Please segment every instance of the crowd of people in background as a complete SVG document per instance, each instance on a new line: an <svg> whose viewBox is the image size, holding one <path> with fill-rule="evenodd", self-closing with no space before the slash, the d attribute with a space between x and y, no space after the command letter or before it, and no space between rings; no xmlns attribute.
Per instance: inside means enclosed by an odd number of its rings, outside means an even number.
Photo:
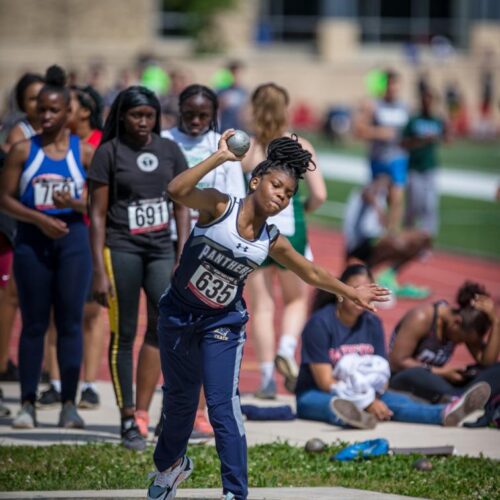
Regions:
<svg viewBox="0 0 500 500"><path fill-rule="evenodd" d="M151 488L159 491L176 478L188 478L193 465L184 455L188 438L215 436L223 468L224 492L246 498L245 445L239 426L237 379L248 316L240 300L247 273L251 334L261 374L255 397L273 400L277 395L275 370L284 378L285 389L296 395L298 417L367 429L384 420L458 426L467 415L486 406L488 412L475 425L490 425L499 402L500 319L490 294L481 284L468 282L458 291L456 305L440 300L415 306L402 317L386 346L382 324L365 299L400 299L427 300L429 288L399 281L400 270L431 251L440 224L436 180L439 144L448 142L458 126L452 103L447 120L436 111L436 91L422 77L416 111L400 98L400 76L392 70L383 72L382 91L365 99L352 114L352 133L368 144L369 182L351 194L346 207L344 225L346 267L339 282L316 265L307 240L306 214L317 210L328 196L320 165L311 142L295 134L289 92L275 83L264 83L252 91L243 84L244 65L235 61L216 74L210 86L192 83L190 74L178 68L167 74L155 60L142 60L139 72L124 71L112 89L102 88L100 67L95 67L86 82L54 65L45 74L27 73L18 80L9 101L16 105L2 118L0 162L0 381L20 381L20 411L11 419L14 429L36 428L38 410L60 404L59 427L85 428L80 411L100 408L97 381L105 343L108 347L109 370L118 407L122 445L132 450L143 451L150 431L150 405L163 371L164 402L154 433L160 438L155 457L158 473ZM251 136L250 150L241 158L227 151L228 129L245 129ZM141 292L146 296L147 324L135 371L133 357ZM224 276L207 260L209 251L219 263L231 252L243 276ZM475 365L455 369L447 366L456 345L463 343L471 353ZM8 357L18 308L22 323L16 364ZM277 346L274 317L275 291L279 290L284 306ZM189 348L183 338L201 337L189 357L178 353ZM223 354L201 331L228 342ZM491 93L486 78L483 115L490 113ZM317 292L310 310L311 288L303 281L328 291ZM216 366L210 356L227 358L228 366ZM11 411L2 403L0 388L0 417L8 417ZM209 244L202 258L193 250L204 242ZM267 206L267 190L284 191L273 199ZM109 318L109 333L104 331L104 314ZM41 379L49 383L44 391L38 390ZM204 363L203 375L192 362ZM227 225L231 242L221 233ZM303 177L306 191L297 189ZM209 308L221 308L219 317Z"/></svg>

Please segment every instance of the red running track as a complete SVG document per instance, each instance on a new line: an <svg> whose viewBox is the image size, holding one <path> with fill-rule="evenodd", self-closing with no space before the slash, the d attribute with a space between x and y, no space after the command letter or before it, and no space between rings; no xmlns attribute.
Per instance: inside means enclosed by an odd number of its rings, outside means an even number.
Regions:
<svg viewBox="0 0 500 500"><path fill-rule="evenodd" d="M416 262L405 269L401 276L401 281L410 281L416 284L430 287L433 292L429 301L443 298L453 303L456 291L466 278L483 283L493 296L496 303L500 302L500 262L453 254L439 251L434 253L426 262ZM316 263L326 267L335 275L339 275L343 267L343 240L341 234L324 228L312 227L308 233ZM258 387L259 379L258 364L256 360L252 344L251 321L250 322L247 341L244 353L240 387L243 393L253 391ZM393 327L406 311L417 303L400 299L393 309L379 311L384 325L386 340L390 337ZM145 328L146 318L144 301L142 299L138 328L138 333L134 353L136 359ZM466 349L461 345L455 353L451 363L460 364L468 363L472 359ZM21 321L17 319L11 346L12 359L17 359L17 345ZM100 378L107 381L110 377L107 362L107 353L104 352L101 364ZM281 308L281 301L278 296L276 301L277 317L275 330L279 333L279 312ZM279 379L279 392L286 392ZM106 315L105 333L108 327Z"/></svg>

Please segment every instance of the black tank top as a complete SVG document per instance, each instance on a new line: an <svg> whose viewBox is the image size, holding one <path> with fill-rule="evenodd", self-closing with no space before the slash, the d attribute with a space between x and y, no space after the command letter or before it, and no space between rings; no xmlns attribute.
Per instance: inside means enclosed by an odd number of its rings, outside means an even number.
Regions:
<svg viewBox="0 0 500 500"><path fill-rule="evenodd" d="M419 342L412 356L423 363L434 366L443 366L451 357L454 351L455 343L449 340L444 342L438 338L437 333L438 311L440 305L447 305L446 301L442 300L433 304L433 317L431 325L427 335ZM392 350L397 335L401 325L406 316L396 326L391 337L390 348Z"/></svg>

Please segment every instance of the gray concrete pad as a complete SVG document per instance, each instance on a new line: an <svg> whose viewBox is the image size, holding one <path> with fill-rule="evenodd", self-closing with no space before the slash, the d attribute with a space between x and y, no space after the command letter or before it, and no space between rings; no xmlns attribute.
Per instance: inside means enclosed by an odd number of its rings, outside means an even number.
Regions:
<svg viewBox="0 0 500 500"><path fill-rule="evenodd" d="M453 445L459 455L479 456L480 455L500 460L500 434L498 430L486 429L447 428L438 426L396 423L391 422L381 423L373 430L358 430L344 429L324 423L301 420L279 422L263 422L247 421L245 425L249 445L275 442L276 440L286 441L294 445L304 445L307 440L313 437L318 437L329 443L339 440L353 442L376 438L386 438L392 447L416 447ZM101 395L102 405L98 410L82 410L81 414L86 423L86 430L64 430L57 427L59 409L38 410L39 427L32 430L15 430L10 427L10 418L0 418L0 445L30 445L35 446L59 443L71 444L101 441L115 443L119 443L119 416L110 382L99 382L98 387ZM18 409L19 387L17 383L2 383L6 403L14 416ZM263 402L250 396L242 395L242 402L247 404L270 405L288 404L295 408L295 402L293 396L279 396L277 401ZM160 412L161 394L159 389L155 394L150 414L152 420L150 429L153 430Z"/></svg>
<svg viewBox="0 0 500 500"><path fill-rule="evenodd" d="M299 500L329 500L333 499L352 500L362 500L366 499L375 500L410 500L415 498L404 496L353 489L339 488L320 488L256 488L250 489L248 500L284 500L288 499ZM0 499L18 500L23 499L72 499L87 500L110 499L130 500L145 497L145 490L112 490L105 491L53 492L26 492L0 493ZM222 492L218 489L178 489L176 498L186 500L201 500L220 499Z"/></svg>

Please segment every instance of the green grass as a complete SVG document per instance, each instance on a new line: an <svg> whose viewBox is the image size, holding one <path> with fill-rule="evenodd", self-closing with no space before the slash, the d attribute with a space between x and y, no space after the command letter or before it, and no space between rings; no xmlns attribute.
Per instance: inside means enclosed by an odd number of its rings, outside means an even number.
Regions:
<svg viewBox="0 0 500 500"><path fill-rule="evenodd" d="M440 149L439 155L442 167L454 168L468 170L475 170L485 172L500 173L500 141L483 142L479 142L466 139L458 139L447 145L443 145ZM302 134L309 139L318 151L358 156L366 156L366 145L362 142L354 140L350 140L343 143L335 143L328 139L322 134L307 134Z"/></svg>
<svg viewBox="0 0 500 500"><path fill-rule="evenodd" d="M442 196L440 210L440 230L436 242L438 248L456 251L496 259L500 259L500 203L459 198L448 196ZM340 229L342 225L341 212L341 204L345 203L351 190L359 186L339 181L326 180L328 195L328 200L335 200L334 204L326 204L315 214L309 217L309 220L331 228Z"/></svg>
<svg viewBox="0 0 500 500"><path fill-rule="evenodd" d="M387 456L369 461L359 461L347 463L329 462L329 456L341 448L341 443L336 443L323 453L311 455L284 442L250 447L248 452L249 462L249 487L270 487L339 486L436 499L448 498L459 499L489 499L498 498L500 494L500 462L489 459L452 456L431 458L433 470L429 472L417 471L411 467L417 456ZM152 448L143 453L133 453L117 445L105 444L91 444L79 446L57 445L47 447L0 447L0 491L40 490L123 489L141 489L147 486L147 473L153 469ZM199 446L190 448L188 452L195 462L194 474L183 486L194 488L220 488L219 463L214 446Z"/></svg>

